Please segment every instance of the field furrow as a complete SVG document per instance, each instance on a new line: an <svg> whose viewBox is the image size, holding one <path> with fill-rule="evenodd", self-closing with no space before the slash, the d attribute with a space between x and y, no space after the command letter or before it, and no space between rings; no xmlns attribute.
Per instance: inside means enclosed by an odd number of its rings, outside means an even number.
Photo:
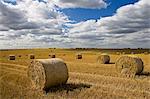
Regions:
<svg viewBox="0 0 150 99"><path fill-rule="evenodd" d="M15 64L5 63L0 63L0 66L4 66L5 65L14 67L27 68L27 66Z"/></svg>
<svg viewBox="0 0 150 99"><path fill-rule="evenodd" d="M0 55L0 98L5 99L62 99L150 99L150 63L149 58L150 60L150 54L144 54L143 52L139 54L131 54L141 58L144 64L144 68L142 73L131 78L123 76L116 70L116 62L119 57L125 55L132 55L129 53L127 54L124 49L117 53L118 50L112 53L113 50L105 51L100 51L100 49L96 50L91 50L81 49L83 50L75 49L59 49L43 49L11 50L4 50ZM35 59L50 59L51 55L55 54L56 58L62 58L66 64L68 69L69 77L67 83L63 85L51 87L46 89L46 91L42 92L36 89L33 89L34 86L32 80L28 77L27 72L28 67L34 59L30 59L29 55L31 55L32 53L35 57ZM107 53L110 57L110 61L106 64L102 64L98 62L98 57L103 53ZM10 55L15 55L15 60L10 60ZM79 54L83 55L81 59L78 59L77 56ZM56 72L52 70L52 71L48 74L52 74L51 72ZM36 83L40 81L37 78ZM37 75L39 74L40 68L37 73ZM61 74L55 73L59 76ZM48 75L46 75L46 81L47 79ZM51 80L55 79L55 77ZM56 69L59 70L59 68ZM142 49L137 49L140 50ZM50 83L52 82L47 82Z"/></svg>
<svg viewBox="0 0 150 99"><path fill-rule="evenodd" d="M26 73L26 71L24 70L18 69L7 67L1 67L1 70L4 70L10 72L17 72L22 73Z"/></svg>
<svg viewBox="0 0 150 99"><path fill-rule="evenodd" d="M81 81L93 83L99 85L111 86L122 89L130 90L134 89L132 90L138 90L150 92L150 81L148 80L145 81L133 79L130 78L130 79L121 78L117 77L105 76L99 75L95 75L84 73L78 73L70 72L70 80L81 80Z"/></svg>

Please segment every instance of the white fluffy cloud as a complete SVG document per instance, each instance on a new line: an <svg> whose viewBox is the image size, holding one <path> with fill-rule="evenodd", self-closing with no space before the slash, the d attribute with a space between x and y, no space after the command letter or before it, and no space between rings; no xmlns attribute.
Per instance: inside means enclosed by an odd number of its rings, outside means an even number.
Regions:
<svg viewBox="0 0 150 99"><path fill-rule="evenodd" d="M6 3L1 0L0 3L0 48L14 48L28 46L32 46L34 47L35 45L39 47L42 46L48 46L49 44L53 45L55 43L59 43L64 30L63 28L63 24L69 21L66 15L65 16L62 12L58 11L54 4L49 4L42 2L30 0L17 0L17 4L15 5L10 4Z"/></svg>
<svg viewBox="0 0 150 99"><path fill-rule="evenodd" d="M93 20L89 20L81 22L75 24L69 23L68 17L63 13L59 11L59 9L53 4L55 3L50 3L40 2L36 0L17 0L16 5L5 3L1 0L0 1L0 48L20 48L43 47L111 47L115 48L122 47L150 47L150 12L149 14L150 8L150 4L149 0L141 0L137 3L124 6L118 9L114 15L109 17L105 17L98 20L97 21ZM71 0L62 0L61 2L67 2L71 3ZM80 7L79 5L75 7ZM74 1L72 0L72 2L76 2ZM98 1L100 0L93 0Z"/></svg>
<svg viewBox="0 0 150 99"><path fill-rule="evenodd" d="M90 47L88 46L95 47L150 47L150 23L150 12L149 14L150 8L150 2L147 1L149 0L140 0L140 1L134 4L127 5L122 7L117 10L116 14L112 16L99 19L97 22L94 20L90 20L83 22L78 23L76 24L70 25L71 29L69 31L69 37L74 40L71 42L78 42L80 45L80 47Z"/></svg>
<svg viewBox="0 0 150 99"><path fill-rule="evenodd" d="M104 2L104 0L52 0L56 5L62 8L82 8L97 9L106 8L107 7L107 3Z"/></svg>

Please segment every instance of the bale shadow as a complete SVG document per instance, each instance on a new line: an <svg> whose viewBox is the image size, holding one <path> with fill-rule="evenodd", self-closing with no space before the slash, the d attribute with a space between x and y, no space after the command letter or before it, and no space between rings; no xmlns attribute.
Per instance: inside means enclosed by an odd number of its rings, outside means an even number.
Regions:
<svg viewBox="0 0 150 99"><path fill-rule="evenodd" d="M150 76L150 72L143 72L139 74L136 75L141 76Z"/></svg>
<svg viewBox="0 0 150 99"><path fill-rule="evenodd" d="M108 63L104 63L107 64L115 64L115 62L110 62Z"/></svg>
<svg viewBox="0 0 150 99"><path fill-rule="evenodd" d="M48 89L44 90L47 92L45 93L51 92L55 92L66 91L68 94L69 91L73 91L77 89L82 90L80 89L86 88L90 88L92 85L80 83L79 84L69 83L70 84L66 84L58 86L52 87Z"/></svg>

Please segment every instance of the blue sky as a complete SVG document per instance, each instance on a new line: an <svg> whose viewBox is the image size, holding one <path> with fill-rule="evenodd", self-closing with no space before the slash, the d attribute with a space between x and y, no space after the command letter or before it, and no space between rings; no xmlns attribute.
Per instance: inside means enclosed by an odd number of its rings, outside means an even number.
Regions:
<svg viewBox="0 0 150 99"><path fill-rule="evenodd" d="M77 21L75 22L85 21L90 19L94 19L96 20L100 18L101 17L112 16L115 12L116 14L116 11L119 7L130 4L133 4L139 0L106 0L106 1L108 5L108 6L107 8L97 9L92 9L76 8L72 8L62 9L63 12L68 16L69 16L69 19L72 20Z"/></svg>
<svg viewBox="0 0 150 99"><path fill-rule="evenodd" d="M139 0L105 0L105 1L108 5L108 7L106 8L98 9L94 9L86 8L88 9L82 8L67 8L59 10L61 11L68 16L70 20L72 20L76 22L85 21L90 19L94 19L96 20L102 17L112 16L112 15L116 13L116 11L119 7L124 6L129 4L133 4ZM16 4L16 0L3 0L6 2ZM46 0L39 0L40 2L44 1L48 1Z"/></svg>
<svg viewBox="0 0 150 99"><path fill-rule="evenodd" d="M0 0L0 49L19 48L42 48L48 47L71 48L79 47L94 48L150 48L150 15L149 10L150 12L150 4L149 0L43 0L26 0Z"/></svg>

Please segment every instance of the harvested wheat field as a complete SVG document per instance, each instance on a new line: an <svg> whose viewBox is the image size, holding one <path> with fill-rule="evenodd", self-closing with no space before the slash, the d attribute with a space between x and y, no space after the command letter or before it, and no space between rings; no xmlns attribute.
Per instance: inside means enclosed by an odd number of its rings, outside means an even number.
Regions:
<svg viewBox="0 0 150 99"><path fill-rule="evenodd" d="M133 54L139 58L134 58L130 59L127 57L125 58L127 62L122 63L122 60L117 63L118 58L126 55L122 54L115 54L118 52L112 52L108 50L106 53L109 55L110 59L109 63L105 64L100 64L102 63L97 62L97 59L100 54L104 52L100 50L91 50L83 49L85 50L67 49L24 49L20 50L1 50L0 57L0 99L150 99L150 54L141 53ZM127 63L131 64L131 71L133 70L135 75L131 77L120 76L121 70L117 71L116 67L120 68L121 64L127 65L125 64ZM16 56L20 55L22 56L13 60L8 60L9 55L16 55ZM43 86L40 89L46 88L46 90L40 90L37 88L33 88L33 82L37 84L36 87ZM77 53L82 53L82 59L77 59L76 57ZM28 55L30 55L33 54L36 56L35 59L30 59ZM54 52L57 58L51 58L49 55L52 55ZM143 62L142 66L144 67L140 67L141 65L138 59L140 58ZM128 57L132 53L126 54ZM44 75L50 78L46 79ZM48 62L52 59L55 61ZM51 67L47 67L50 63ZM58 57L62 60L57 60ZM122 71L123 73L127 71ZM35 67L33 66L35 63Z"/></svg>

